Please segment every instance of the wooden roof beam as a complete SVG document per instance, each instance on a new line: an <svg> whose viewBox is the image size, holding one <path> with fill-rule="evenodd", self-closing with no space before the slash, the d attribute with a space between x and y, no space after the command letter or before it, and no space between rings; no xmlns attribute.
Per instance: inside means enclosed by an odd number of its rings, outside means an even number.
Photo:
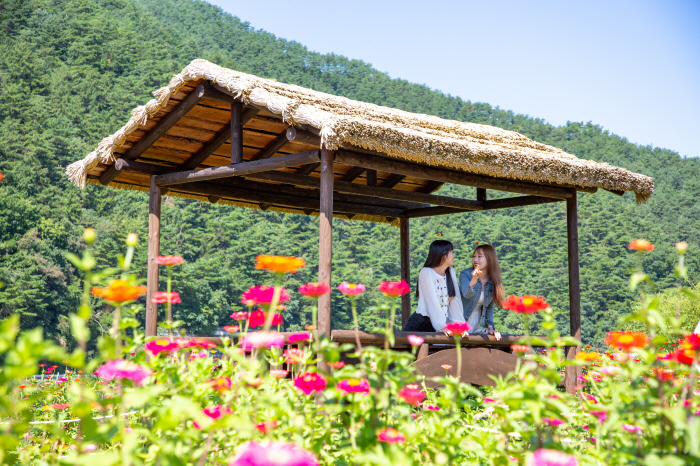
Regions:
<svg viewBox="0 0 700 466"><path fill-rule="evenodd" d="M207 85L200 85L186 97L172 110L156 123L157 124L128 150L121 158L129 160L135 160L140 156L181 119L186 114L199 103L206 93L206 90L211 88ZM102 185L107 185L119 175L119 171L114 164L101 175L99 180Z"/></svg>
<svg viewBox="0 0 700 466"><path fill-rule="evenodd" d="M380 187L387 188L392 188L398 184L404 179L407 177L403 175L393 174L390 177L383 181L380 185Z"/></svg>
<svg viewBox="0 0 700 466"><path fill-rule="evenodd" d="M366 171L365 168L359 167L352 167L349 171L340 178L340 181L347 182L351 182L353 181Z"/></svg>
<svg viewBox="0 0 700 466"><path fill-rule="evenodd" d="M483 210L492 210L525 206L564 201L566 199L551 198L539 196L520 196L516 197L487 201L483 202ZM464 209L457 209L450 207L444 207L429 207L425 208L409 209L404 212L404 217L409 218L414 218L453 214L466 212Z"/></svg>
<svg viewBox="0 0 700 466"><path fill-rule="evenodd" d="M269 143L262 149L251 158L251 161L263 160L269 158L273 156L290 141L288 138L288 132L286 131L279 135Z"/></svg>
<svg viewBox="0 0 700 466"><path fill-rule="evenodd" d="M373 155L363 154L346 150L335 151L336 162L386 172L435 181L472 186L503 191L564 199L572 197L576 189L544 185L496 178L415 164Z"/></svg>
<svg viewBox="0 0 700 466"><path fill-rule="evenodd" d="M270 159L253 161L197 170L192 170L166 174L156 176L155 181L157 185L162 186L217 179L243 175L312 163L319 160L319 150L310 151L285 155Z"/></svg>

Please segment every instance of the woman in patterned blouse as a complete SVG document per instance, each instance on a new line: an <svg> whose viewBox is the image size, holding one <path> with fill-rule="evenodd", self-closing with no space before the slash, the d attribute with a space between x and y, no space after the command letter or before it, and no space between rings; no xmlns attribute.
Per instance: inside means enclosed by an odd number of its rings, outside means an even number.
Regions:
<svg viewBox="0 0 700 466"><path fill-rule="evenodd" d="M416 297L418 301L418 306L416 310L409 318L404 327L403 331L434 332L438 331L450 335L449 331L444 328L446 323L453 322L465 322L456 274L453 268L454 255L452 242L443 240L436 240L430 246L428 256L420 273L416 289Z"/></svg>

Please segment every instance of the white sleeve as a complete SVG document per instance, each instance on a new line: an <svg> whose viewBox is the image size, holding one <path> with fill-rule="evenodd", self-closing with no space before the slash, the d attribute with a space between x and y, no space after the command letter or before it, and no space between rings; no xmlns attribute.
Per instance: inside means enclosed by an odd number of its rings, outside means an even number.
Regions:
<svg viewBox="0 0 700 466"><path fill-rule="evenodd" d="M463 322L465 321L458 280L457 280L454 269L450 267L451 274L455 289L456 295L449 300L448 311L449 317L451 322Z"/></svg>
<svg viewBox="0 0 700 466"><path fill-rule="evenodd" d="M427 268L423 268L419 275L419 298L424 304L423 308L427 312L433 326L436 331L440 331L444 328L446 321L446 317L440 306L440 300L438 299L436 287L434 285L430 272Z"/></svg>

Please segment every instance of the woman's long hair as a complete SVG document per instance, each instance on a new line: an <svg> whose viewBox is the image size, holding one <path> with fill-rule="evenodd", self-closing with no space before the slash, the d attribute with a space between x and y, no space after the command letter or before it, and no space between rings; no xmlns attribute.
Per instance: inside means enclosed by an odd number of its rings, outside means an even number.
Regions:
<svg viewBox="0 0 700 466"><path fill-rule="evenodd" d="M474 251L474 255L477 251L481 251L487 260L487 268L486 272L493 282L495 291L494 302L501 307L503 301L505 301L505 292L502 280L502 276L499 262L494 247L487 244L478 246Z"/></svg>
<svg viewBox="0 0 700 466"><path fill-rule="evenodd" d="M428 256L423 267L424 268L429 267L431 268L440 266L450 251L453 251L453 245L451 242L444 240L437 240L432 242L429 248ZM449 267L446 270L446 280L448 295L450 297L456 297L456 292ZM419 298L419 287L417 282L416 289L416 298Z"/></svg>

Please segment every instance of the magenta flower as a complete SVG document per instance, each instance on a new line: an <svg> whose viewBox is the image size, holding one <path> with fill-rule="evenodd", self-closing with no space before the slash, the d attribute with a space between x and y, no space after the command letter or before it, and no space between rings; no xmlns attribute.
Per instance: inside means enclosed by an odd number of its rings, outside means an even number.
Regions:
<svg viewBox="0 0 700 466"><path fill-rule="evenodd" d="M349 393L357 393L365 395L369 393L370 389L370 386L367 380L363 379L344 379L339 382L335 387L345 395Z"/></svg>
<svg viewBox="0 0 700 466"><path fill-rule="evenodd" d="M412 346L419 346L423 344L424 340L424 339L418 336L414 335L410 335L407 337L409 342Z"/></svg>
<svg viewBox="0 0 700 466"><path fill-rule="evenodd" d="M561 419L553 418L542 418L542 422L550 426L555 427L556 427L563 424L563 422Z"/></svg>
<svg viewBox="0 0 700 466"><path fill-rule="evenodd" d="M364 285L360 283L356 284L350 284L346 282L342 282L338 287L338 290L342 293L348 296L356 296L364 292L366 289Z"/></svg>
<svg viewBox="0 0 700 466"><path fill-rule="evenodd" d="M599 419L600 424L603 424L607 418L607 411L605 410L593 410L589 411L589 414Z"/></svg>
<svg viewBox="0 0 700 466"><path fill-rule="evenodd" d="M177 351L181 346L179 342L168 339L160 339L156 340L153 340L146 343L145 346L146 351L155 356L163 352L170 354Z"/></svg>
<svg viewBox="0 0 700 466"><path fill-rule="evenodd" d="M396 444L405 442L406 438L404 435L394 428L388 427L377 432L377 437L379 441L391 444Z"/></svg>
<svg viewBox="0 0 700 466"><path fill-rule="evenodd" d="M398 391L397 395L405 401L410 404L416 406L425 399L426 395L425 391L419 388L418 385L410 384Z"/></svg>
<svg viewBox="0 0 700 466"><path fill-rule="evenodd" d="M470 325L466 322L453 322L445 325L444 329L448 330L450 332L454 335L461 335L466 332L468 332L472 329Z"/></svg>
<svg viewBox="0 0 700 466"><path fill-rule="evenodd" d="M311 341L312 339L312 334L309 332L298 332L292 334L288 336L287 340L289 344L291 344L303 341Z"/></svg>
<svg viewBox="0 0 700 466"><path fill-rule="evenodd" d="M230 317L237 321L242 321L247 319L248 315L249 314L245 311L239 311L231 314Z"/></svg>
<svg viewBox="0 0 700 466"><path fill-rule="evenodd" d="M282 347L285 343L285 337L277 333L261 332L253 332L255 333L248 334L241 337L241 348L246 351L259 348Z"/></svg>
<svg viewBox="0 0 700 466"><path fill-rule="evenodd" d="M630 433L640 433L643 429L641 426L628 424L624 424L620 427Z"/></svg>
<svg viewBox="0 0 700 466"><path fill-rule="evenodd" d="M129 361L122 359L109 361L99 368L97 370L97 375L105 380L122 379L127 379L131 380L140 386L144 379L151 375L151 370Z"/></svg>
<svg viewBox="0 0 700 466"><path fill-rule="evenodd" d="M307 373L302 374L294 380L294 386L301 391L306 395L310 395L312 392L322 392L326 387L327 382L323 376L317 373L305 372Z"/></svg>
<svg viewBox="0 0 700 466"><path fill-rule="evenodd" d="M282 442L264 442L260 443L251 441L244 444L239 448L238 452L228 465L231 466L318 466L319 464L316 457L313 453L303 449L295 444Z"/></svg>
<svg viewBox="0 0 700 466"><path fill-rule="evenodd" d="M403 280L398 281L390 281L382 282L378 287L379 291L383 293L386 297L397 297L405 294L410 292L410 286Z"/></svg>
<svg viewBox="0 0 700 466"><path fill-rule="evenodd" d="M243 301L251 301L259 305L269 305L272 301L275 287L271 286L256 286L251 288L243 294ZM292 298L290 296L284 288L282 288L278 303L279 304L283 303Z"/></svg>
<svg viewBox="0 0 700 466"><path fill-rule="evenodd" d="M536 450L528 460L527 465L530 466L578 466L577 459L573 456L560 451L541 448Z"/></svg>
<svg viewBox="0 0 700 466"><path fill-rule="evenodd" d="M440 407L439 407L436 405L429 404L425 404L424 407L425 409L433 411L440 411Z"/></svg>
<svg viewBox="0 0 700 466"><path fill-rule="evenodd" d="M212 419L218 419L232 412L230 408L220 405L214 405L216 406L208 407L203 409L203 413Z"/></svg>

